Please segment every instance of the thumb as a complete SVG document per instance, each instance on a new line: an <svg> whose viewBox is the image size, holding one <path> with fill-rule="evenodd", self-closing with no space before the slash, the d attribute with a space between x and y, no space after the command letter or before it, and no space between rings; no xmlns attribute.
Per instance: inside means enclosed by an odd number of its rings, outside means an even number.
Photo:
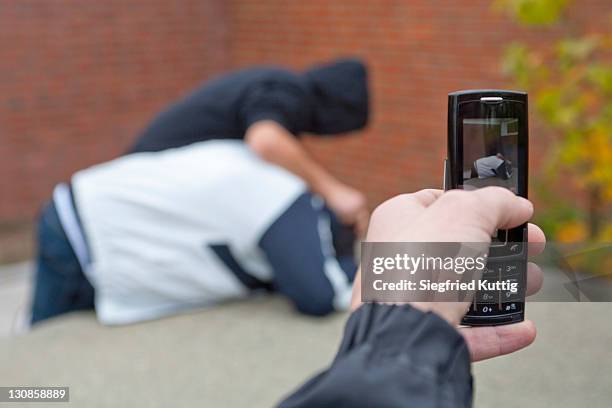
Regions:
<svg viewBox="0 0 612 408"><path fill-rule="evenodd" d="M469 232L463 239L481 240L489 238L497 228L505 229L518 226L528 221L533 214L533 205L527 199L517 196L507 189L500 187L486 187L481 189L471 191L453 190L442 195L430 208L429 219L450 229ZM476 235L470 232L477 231Z"/></svg>

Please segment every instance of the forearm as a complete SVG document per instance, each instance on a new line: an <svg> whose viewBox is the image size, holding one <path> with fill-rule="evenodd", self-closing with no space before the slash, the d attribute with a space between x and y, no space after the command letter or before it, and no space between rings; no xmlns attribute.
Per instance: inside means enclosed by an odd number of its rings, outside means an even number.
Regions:
<svg viewBox="0 0 612 408"><path fill-rule="evenodd" d="M249 128L245 138L248 145L264 160L282 167L304 180L312 191L324 197L328 195L340 182L314 160L295 138L279 125L273 122L266 121L257 123Z"/></svg>
<svg viewBox="0 0 612 408"><path fill-rule="evenodd" d="M468 350L464 340L455 328L433 313L424 313L407 305L402 306L371 304L365 304L352 314L347 324L340 349L330 368L309 381L280 404L284 408L293 407L328 406L341 407L368 406L403 407L408 406L470 407L472 399L472 383Z"/></svg>

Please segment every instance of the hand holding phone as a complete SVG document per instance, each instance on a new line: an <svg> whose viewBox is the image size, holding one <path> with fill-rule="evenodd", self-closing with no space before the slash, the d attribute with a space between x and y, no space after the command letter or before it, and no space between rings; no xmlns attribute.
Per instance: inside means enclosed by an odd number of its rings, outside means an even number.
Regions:
<svg viewBox="0 0 612 408"><path fill-rule="evenodd" d="M392 198L379 205L373 213L366 240L373 242L472 242L480 242L488 237L497 226L520 225L530 219L534 208L523 200L513 200L513 195L489 189L458 193L444 193L440 190L423 190L409 194L403 194ZM536 334L533 322L526 320L516 324L491 327L461 327L460 331L466 340L473 361L478 361L513 352L529 345L534 339ZM419 305L424 310L430 310L440 315L453 325L458 324L471 305L458 302L430 302ZM544 232L534 224L528 224L528 235L530 255L537 255L543 250L545 242ZM527 293L536 293L542 282L542 272L536 267L529 270ZM362 300L361 271L359 271L354 283L352 305L353 309L359 308ZM483 215L473 203L484 203L491 210L489 214ZM462 218L456 217L454 210L460 206L468 209Z"/></svg>

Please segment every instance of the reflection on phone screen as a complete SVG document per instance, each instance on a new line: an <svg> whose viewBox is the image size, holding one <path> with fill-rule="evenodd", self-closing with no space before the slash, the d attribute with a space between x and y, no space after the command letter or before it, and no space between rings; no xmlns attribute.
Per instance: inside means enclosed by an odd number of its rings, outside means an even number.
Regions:
<svg viewBox="0 0 612 408"><path fill-rule="evenodd" d="M487 186L501 186L509 189L516 194L518 187L517 161L518 151L518 118L486 118L482 119L463 119L463 189L470 190Z"/></svg>

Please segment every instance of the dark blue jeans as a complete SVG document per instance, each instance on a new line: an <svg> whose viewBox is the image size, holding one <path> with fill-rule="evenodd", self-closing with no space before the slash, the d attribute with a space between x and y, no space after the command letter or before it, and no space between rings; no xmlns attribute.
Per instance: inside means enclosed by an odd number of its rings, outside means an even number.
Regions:
<svg viewBox="0 0 612 408"><path fill-rule="evenodd" d="M51 201L43 209L39 218L37 241L38 246L36 272L32 305L32 324L65 313L78 310L90 309L94 308L94 289L85 276L60 222L54 205Z"/></svg>

